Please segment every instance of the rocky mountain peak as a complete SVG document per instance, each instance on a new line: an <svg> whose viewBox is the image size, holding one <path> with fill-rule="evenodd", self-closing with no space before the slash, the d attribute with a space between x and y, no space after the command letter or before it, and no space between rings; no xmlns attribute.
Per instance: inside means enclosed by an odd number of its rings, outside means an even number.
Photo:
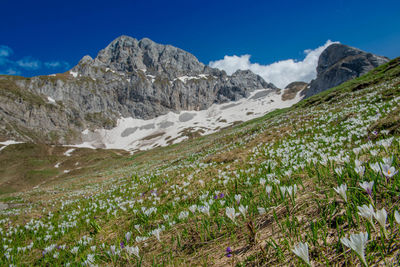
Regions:
<svg viewBox="0 0 400 267"><path fill-rule="evenodd" d="M346 81L360 76L365 74L376 67L389 61L389 59L385 57L372 54L353 47L341 44L335 43L326 48L321 54L318 61L317 72L317 78L311 81L308 88L301 93L308 97L338 85Z"/></svg>
<svg viewBox="0 0 400 267"><path fill-rule="evenodd" d="M101 50L95 60L97 66L105 66L116 71L125 72L132 72L135 70L139 70L148 71L148 74L166 74L170 78L175 78L180 75L195 74L203 73L205 68L204 64L200 63L195 56L181 49L168 45L158 44L147 38L144 38L139 41L137 39L127 36L120 36L110 43L105 49Z"/></svg>

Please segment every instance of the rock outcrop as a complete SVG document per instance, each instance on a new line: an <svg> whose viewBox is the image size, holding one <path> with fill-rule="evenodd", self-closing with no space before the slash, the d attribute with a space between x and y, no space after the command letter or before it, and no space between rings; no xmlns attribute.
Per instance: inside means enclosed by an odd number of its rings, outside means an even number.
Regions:
<svg viewBox="0 0 400 267"><path fill-rule="evenodd" d="M195 56L176 47L158 44L146 38L139 40L126 36L121 36L114 40L93 59L86 55L74 68L63 74L27 78L12 76L1 76L0 89L0 120L4 126L0 129L0 135L19 140L36 140L66 143L77 140L84 129L109 128L114 127L118 118L125 117L148 119L173 111L206 109L214 103L221 103L242 98L254 90L262 88L278 90L273 84L265 82L261 77L249 71L238 71L230 76L223 71L209 67L199 62Z"/></svg>
<svg viewBox="0 0 400 267"><path fill-rule="evenodd" d="M297 93L303 90L307 87L308 84L306 82L296 81L298 82L293 82L287 85L283 91L282 98L283 101L294 99L296 97Z"/></svg>
<svg viewBox="0 0 400 267"><path fill-rule="evenodd" d="M306 97L309 97L336 86L348 80L358 77L383 64L389 61L388 58L365 52L356 48L341 44L332 44L322 52L319 58L317 69L317 78L311 81L308 88L301 93Z"/></svg>

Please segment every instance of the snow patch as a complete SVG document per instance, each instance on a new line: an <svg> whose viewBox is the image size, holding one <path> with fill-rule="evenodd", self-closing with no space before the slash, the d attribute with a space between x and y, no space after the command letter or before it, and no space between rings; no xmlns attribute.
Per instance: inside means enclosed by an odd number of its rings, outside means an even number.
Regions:
<svg viewBox="0 0 400 267"><path fill-rule="evenodd" d="M70 157L73 151L75 151L75 149L73 148L68 150L64 153L65 156Z"/></svg>
<svg viewBox="0 0 400 267"><path fill-rule="evenodd" d="M173 80L175 82L176 80L180 80L181 82L185 83L189 80L198 79L208 79L206 78L210 76L205 74L204 74L200 74L197 76L185 76L187 75L179 77L178 77Z"/></svg>
<svg viewBox="0 0 400 267"><path fill-rule="evenodd" d="M52 104L55 104L56 102L54 99L49 96L47 96L48 102Z"/></svg>
<svg viewBox="0 0 400 267"><path fill-rule="evenodd" d="M0 142L0 145L4 145L1 147L0 146L0 151L1 151L6 148L6 147L10 145L23 143L24 142L20 142L12 140L6 140L8 141Z"/></svg>
<svg viewBox="0 0 400 267"><path fill-rule="evenodd" d="M59 168L61 164L60 162L58 163L54 166L55 168Z"/></svg>
<svg viewBox="0 0 400 267"><path fill-rule="evenodd" d="M76 72L70 71L70 74L75 78L79 77L78 76L78 72Z"/></svg>
<svg viewBox="0 0 400 267"><path fill-rule="evenodd" d="M154 83L156 76L147 74L146 77L150 78L151 83Z"/></svg>
<svg viewBox="0 0 400 267"><path fill-rule="evenodd" d="M74 147L107 148L105 149L122 149L130 151L146 150L159 146L165 146L178 143L187 139L191 135L205 135L213 133L239 122L250 120L264 115L276 109L289 107L302 99L299 92L294 99L283 101L279 92L269 89L261 89L252 92L248 98L244 98L239 100L221 104L215 104L206 110L194 111L182 111L178 113L171 112L153 119L146 120L130 118L120 118L117 122L117 126L111 130L102 129L98 129L92 132L85 130L83 135L84 143L73 146Z"/></svg>

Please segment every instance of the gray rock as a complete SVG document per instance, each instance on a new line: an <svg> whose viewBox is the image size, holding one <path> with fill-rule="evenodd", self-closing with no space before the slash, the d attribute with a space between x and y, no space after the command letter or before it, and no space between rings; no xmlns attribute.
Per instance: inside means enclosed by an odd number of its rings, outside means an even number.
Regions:
<svg viewBox="0 0 400 267"><path fill-rule="evenodd" d="M319 58L317 69L317 75L316 79L311 81L308 88L302 91L302 93L306 98L328 89L336 86L346 81L363 75L382 64L389 62L388 58L365 52L356 48L341 44L332 44L322 52Z"/></svg>

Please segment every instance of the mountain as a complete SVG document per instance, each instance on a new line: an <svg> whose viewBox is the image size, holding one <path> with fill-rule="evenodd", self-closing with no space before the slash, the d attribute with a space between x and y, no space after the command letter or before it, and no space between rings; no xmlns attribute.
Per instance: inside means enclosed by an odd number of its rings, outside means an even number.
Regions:
<svg viewBox="0 0 400 267"><path fill-rule="evenodd" d="M359 76L388 60L387 58L374 55L346 45L333 44L323 51L319 58L317 69L317 77L308 85L302 82L291 83L282 91L249 70L239 70L228 76L224 71L212 68L199 62L195 56L181 49L168 45L158 44L146 38L139 40L126 36L120 36L99 52L94 59L85 55L76 66L66 73L28 78L0 75L0 141L12 140L49 143L54 144L80 144L91 147L127 149L144 149L176 143L190 137L211 133L239 122L246 121L276 109L290 106L305 97L306 98Z"/></svg>
<svg viewBox="0 0 400 267"><path fill-rule="evenodd" d="M261 77L249 71L238 71L230 76L223 71L211 68L201 63L191 54L173 46L158 44L146 38L139 40L126 36L120 36L99 52L96 58L86 56L72 69L66 73L28 78L0 75L0 120L2 124L0 134L3 139L15 139L23 141L40 141L66 144L81 141L81 132L87 129L96 129L100 128L111 129L117 125L117 120L123 117L130 117L140 119L149 119L172 112L184 110L203 110L209 108L212 104L238 100L249 95L256 89L267 88L272 91L278 90L273 84L265 82Z"/></svg>
<svg viewBox="0 0 400 267"><path fill-rule="evenodd" d="M346 81L363 75L375 68L389 61L387 57L379 56L365 52L359 49L345 45L335 43L326 48L321 54L318 61L317 70L317 78L311 81L308 88L301 93L307 98L318 93L341 84Z"/></svg>

